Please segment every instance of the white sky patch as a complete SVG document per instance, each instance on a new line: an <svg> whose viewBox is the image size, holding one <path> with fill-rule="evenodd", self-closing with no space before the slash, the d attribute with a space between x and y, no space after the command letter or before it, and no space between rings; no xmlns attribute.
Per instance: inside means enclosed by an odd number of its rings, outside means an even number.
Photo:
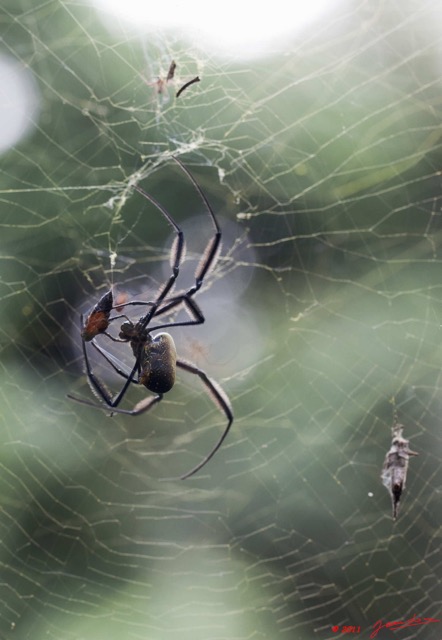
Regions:
<svg viewBox="0 0 442 640"><path fill-rule="evenodd" d="M149 32L160 29L173 29L184 32L185 37L191 36L193 42L222 54L249 57L263 55L282 44L307 24L332 10L339 0L293 0L289 3L285 0L274 0L270 3L227 0L217 3L198 0L189 0L182 2L171 0L163 0L152 2L140 0L91 0L108 24L117 29L120 21L140 31Z"/></svg>
<svg viewBox="0 0 442 640"><path fill-rule="evenodd" d="M37 116L39 102L36 84L30 71L12 58L0 55L0 154L15 146L33 125Z"/></svg>

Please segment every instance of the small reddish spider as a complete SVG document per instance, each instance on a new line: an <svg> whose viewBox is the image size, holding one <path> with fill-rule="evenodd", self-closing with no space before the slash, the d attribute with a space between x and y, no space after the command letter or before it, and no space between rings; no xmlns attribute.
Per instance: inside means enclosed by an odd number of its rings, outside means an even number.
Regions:
<svg viewBox="0 0 442 640"><path fill-rule="evenodd" d="M184 233L163 206L150 195L138 186L133 187L155 206L163 215L177 234L171 252L172 271L168 279L160 288L154 300L125 302L123 307L138 306L148 307L147 312L134 322L125 315L110 316L113 310L121 311L121 305L114 305L112 290L105 293L84 320L81 316L82 347L87 379L92 390L105 405L70 395L68 397L83 404L101 409L110 408L111 414L120 413L135 416L146 412L162 400L164 394L171 390L175 382L177 367L199 377L215 404L221 409L227 420L227 425L213 448L200 463L180 478L185 479L199 471L216 453L229 433L233 420L233 411L228 397L221 387L202 370L192 363L178 358L174 341L169 333L162 332L151 335L160 329L202 324L206 321L203 313L193 298L200 289L209 270L214 267L219 254L221 239L221 231L214 213L205 195L192 175L177 158L173 158L195 187L209 214L215 232L208 244L195 273L195 282L186 292L170 296L178 277L184 251ZM119 392L113 396L91 368L86 343L90 343L119 376L125 380ZM102 336L116 342L129 343L135 362L130 370L95 341ZM141 385L156 395L142 399L131 409L118 408L131 384ZM181 308L185 309L190 319L181 321L167 321L151 326L152 321L160 316L167 316ZM117 339L108 332L109 325L119 318L124 318Z"/></svg>
<svg viewBox="0 0 442 640"><path fill-rule="evenodd" d="M81 335L84 341L90 341L98 335L98 334L105 333L109 325L109 319L113 306L113 298L112 291L106 292L90 312L81 330Z"/></svg>

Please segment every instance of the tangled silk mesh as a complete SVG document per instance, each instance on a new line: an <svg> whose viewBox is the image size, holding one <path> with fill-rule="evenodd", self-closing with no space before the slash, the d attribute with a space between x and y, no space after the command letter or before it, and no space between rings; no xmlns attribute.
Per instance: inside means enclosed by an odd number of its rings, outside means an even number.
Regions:
<svg viewBox="0 0 442 640"><path fill-rule="evenodd" d="M441 280L441 14L436 2L347 2L322 22L315 22L283 52L248 61L216 58L167 32L140 36L107 32L91 8L81 3L8 1L3 11L1 53L18 63L33 80L40 104L27 138L1 157L0 272L1 388L0 637L25 639L293 639L334 638L353 625L350 633L368 639L375 623L440 615L442 285ZM222 254L197 299L207 317L204 326L173 331L180 356L193 361L222 385L232 402L236 418L228 440L210 463L192 480L163 482L192 468L211 449L226 422L196 379L180 371L176 386L155 410L138 418L107 413L67 401L67 393L93 398L83 372L78 319L112 286L121 306L129 299L150 300L170 272L169 259L173 235L163 217L131 188L138 183L161 202L185 230L188 251L177 289L188 287L211 233L207 213L190 183L169 158L175 154L190 169L209 198L223 228ZM380 479L395 410L413 452L397 521L392 523L390 497ZM377 633L379 638L440 639L442 622ZM114 394L122 381L93 353L95 371ZM127 345L116 345L113 355L128 368L134 363ZM134 406L148 391L133 387L124 407ZM179 87L198 75L202 79L174 98ZM174 78L164 83L172 59L177 65ZM134 306L131 319L143 313Z"/></svg>

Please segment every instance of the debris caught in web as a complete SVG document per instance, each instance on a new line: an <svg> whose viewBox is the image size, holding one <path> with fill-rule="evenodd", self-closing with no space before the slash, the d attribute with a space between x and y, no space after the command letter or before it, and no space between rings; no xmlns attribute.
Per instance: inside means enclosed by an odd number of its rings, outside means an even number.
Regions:
<svg viewBox="0 0 442 640"><path fill-rule="evenodd" d="M166 83L170 81L174 78L175 71L177 66L174 60L173 59L170 65L166 79Z"/></svg>
<svg viewBox="0 0 442 640"><path fill-rule="evenodd" d="M392 441L391 446L386 455L381 475L382 482L389 492L392 500L392 512L393 520L396 520L398 513L400 500L405 486L409 460L410 456L415 456L419 454L409 449L409 441L403 437L404 426L395 421L392 428Z"/></svg>
<svg viewBox="0 0 442 640"><path fill-rule="evenodd" d="M153 82L147 82L144 80L148 86L152 86L156 88L156 91L159 95L164 93L169 83L173 83L175 72L177 66L174 60L172 60L169 67L166 77L160 76Z"/></svg>
<svg viewBox="0 0 442 640"><path fill-rule="evenodd" d="M176 93L176 98L177 98L190 86L195 83L200 82L200 79L197 75L196 77L185 83Z"/></svg>

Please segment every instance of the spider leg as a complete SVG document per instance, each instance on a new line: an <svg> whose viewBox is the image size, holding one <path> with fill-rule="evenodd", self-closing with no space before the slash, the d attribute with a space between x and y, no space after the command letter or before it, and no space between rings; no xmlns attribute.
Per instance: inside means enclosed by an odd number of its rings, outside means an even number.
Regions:
<svg viewBox="0 0 442 640"><path fill-rule="evenodd" d="M140 367L140 356L137 356L136 361L122 388L113 400L111 405L113 412L118 412L125 413L125 410L116 410L115 407L118 407L126 392L132 382L135 375L138 370L139 373ZM138 413L134 413L136 414L131 415L138 415Z"/></svg>
<svg viewBox="0 0 442 640"><path fill-rule="evenodd" d="M116 373L123 377L127 380L130 375L128 372L124 372L122 366L124 365L115 357L93 341L92 340L91 344L112 367ZM131 382L135 384L139 384L138 378L132 378ZM121 342L127 342L122 340Z"/></svg>
<svg viewBox="0 0 442 640"><path fill-rule="evenodd" d="M139 415L149 410L163 398L162 394L145 398L135 405L134 409L131 410L121 409L117 407L122 398L121 391L114 400L104 385L93 372L90 363L85 343L83 340L83 352L88 380L90 385L112 411L112 413L120 413L134 416ZM93 346L101 354L117 373L126 379L126 383L123 388L127 388L130 382L138 384L138 380L133 379L133 371L128 375L114 363L109 354L99 346L92 342ZM67 397L87 406L100 409L106 409L105 405L86 399L81 398L68 394ZM139 364L137 361L137 366L139 370Z"/></svg>
<svg viewBox="0 0 442 640"><path fill-rule="evenodd" d="M155 311L154 316L155 317L162 315L168 312L181 304L187 304L186 295L188 294L183 294L164 299L163 302L164 305ZM120 306L151 306L149 307L157 306L157 301L142 301L134 300L125 303ZM109 318L109 323L117 319L124 318L129 322L131 322L130 318L124 314L123 314ZM120 340L115 338L106 331L102 331L101 333L108 336L111 339L116 342L126 342L126 340ZM189 299L189 306L193 306L197 307L197 305ZM198 306L198 315L202 316L202 313Z"/></svg>
<svg viewBox="0 0 442 640"><path fill-rule="evenodd" d="M196 325L201 324L205 322L205 318L198 304L191 298L186 295L188 294L184 294L173 299L163 307L161 307L155 315L155 319L159 315L168 312L181 304L186 307L192 319L187 321L183 321L177 322L173 321L155 326L149 330L152 331L169 327Z"/></svg>
<svg viewBox="0 0 442 640"><path fill-rule="evenodd" d="M156 208L160 211L175 231L176 237L171 250L171 261L172 273L166 283L158 294L154 302L145 304L151 305L151 310L139 321L143 328L147 327L153 318L170 310L182 303L186 305L193 318L191 321L180 323L169 323L165 325L159 325L159 327L176 325L181 326L204 323L205 319L197 304L191 302L191 298L201 287L205 277L216 261L219 253L221 240L221 230L213 210L206 196L191 173L181 162L177 157L171 156L192 183L208 212L215 230L215 234L209 242L195 273L195 284L184 294L173 299L161 309L161 305L173 287L178 276L184 252L184 235L182 230L164 207L152 196L143 190L138 184L133 187Z"/></svg>
<svg viewBox="0 0 442 640"><path fill-rule="evenodd" d="M147 303L151 308L145 316L140 319L139 323L141 329L144 329L155 315L160 305L174 285L178 276L184 250L184 235L181 229L163 206L154 198L137 185L133 188L142 195L156 208L160 211L175 231L176 237L171 252L171 262L172 272L168 280L157 295L156 300L152 302ZM83 340L83 350L88 380L93 390L95 390L105 403L117 412L125 413L127 410L122 410L116 411L116 407L120 404L137 371L139 372L140 368L140 352L132 369L119 393L112 399L111 395L94 374L91 369L85 346ZM150 405L144 406L144 403L138 403L143 405L139 411L136 407L131 415L137 415L148 409ZM105 334L116 342L120 340L111 337L108 333Z"/></svg>
<svg viewBox="0 0 442 640"><path fill-rule="evenodd" d="M94 373L90 364L86 346L86 342L82 340L83 357L86 369L86 373L89 384L93 392L101 398L105 404L112 408L113 402L112 396L104 384L99 379ZM82 323L82 317L81 320Z"/></svg>
<svg viewBox="0 0 442 640"><path fill-rule="evenodd" d="M129 306L153 306L155 303L152 301L139 301L136 300L132 301L126 302L117 306L121 309L124 307ZM119 317L124 317L128 320L127 316L123 315L121 316L116 316ZM113 307L114 310L118 307ZM115 319L116 318L112 318L111 320Z"/></svg>
<svg viewBox="0 0 442 640"><path fill-rule="evenodd" d="M112 363L110 358L93 342L94 346L101 354L113 367L121 375L127 379L119 393L113 398L103 382L95 375L92 369L87 351L86 342L82 339L82 345L83 357L85 365L88 382L93 392L110 408L115 412L126 391L133 379L136 372L140 370L139 357L137 358L134 366L128 376L120 370ZM78 402L102 409L107 407L100 404L78 398L68 394L68 397ZM81 327L84 319L81 315L80 320ZM127 410L118 410L118 412L124 412Z"/></svg>
<svg viewBox="0 0 442 640"><path fill-rule="evenodd" d="M188 472L180 477L182 480L189 478L201 469L215 454L218 451L228 434L234 417L232 408L229 400L225 392L215 381L208 377L206 373L193 364L183 360L177 360L176 364L180 368L190 373L197 375L201 379L213 401L218 405L225 415L228 421L227 425L218 441L212 449L201 462Z"/></svg>
<svg viewBox="0 0 442 640"><path fill-rule="evenodd" d="M195 284L187 292L186 296L193 296L201 287L205 277L209 271L214 265L217 259L219 253L221 240L221 230L213 210L205 194L191 173L181 162L178 158L172 156L172 158L180 167L192 183L210 215L215 231L213 238L209 242L195 273Z"/></svg>
<svg viewBox="0 0 442 640"><path fill-rule="evenodd" d="M108 322L109 324L115 320L123 318L130 322L130 319L124 314L120 314L120 315L109 318ZM122 340L113 336L106 331L101 332L114 342L127 342L124 340Z"/></svg>
<svg viewBox="0 0 442 640"><path fill-rule="evenodd" d="M159 210L173 228L176 234L176 237L171 250L171 262L172 272L168 280L158 294L156 300L153 302L150 310L142 320L143 328L147 326L160 305L174 285L178 275L184 251L184 235L182 230L164 207L154 198L137 185L133 187Z"/></svg>
<svg viewBox="0 0 442 640"><path fill-rule="evenodd" d="M150 309L144 317L140 318L138 323L141 331L147 326L155 315L162 302L173 287L178 276L181 263L184 251L184 235L181 229L165 208L152 196L146 192L138 185L134 185L134 189L149 201L155 208L161 212L174 230L176 235L171 251L171 261L172 272L167 281L157 295L156 299L152 303ZM142 351L141 349L133 368L122 388L113 401L113 406L118 406L125 394L137 370L140 371L140 358Z"/></svg>
<svg viewBox="0 0 442 640"><path fill-rule="evenodd" d="M151 409L156 404L162 401L163 395L157 395L155 396L150 396L144 399L135 405L134 409L132 410L121 409L116 407L112 408L112 414L117 413L135 416L142 414ZM106 408L103 404L96 403L90 400L77 397L67 393L67 397L75 401L88 406L102 410Z"/></svg>

